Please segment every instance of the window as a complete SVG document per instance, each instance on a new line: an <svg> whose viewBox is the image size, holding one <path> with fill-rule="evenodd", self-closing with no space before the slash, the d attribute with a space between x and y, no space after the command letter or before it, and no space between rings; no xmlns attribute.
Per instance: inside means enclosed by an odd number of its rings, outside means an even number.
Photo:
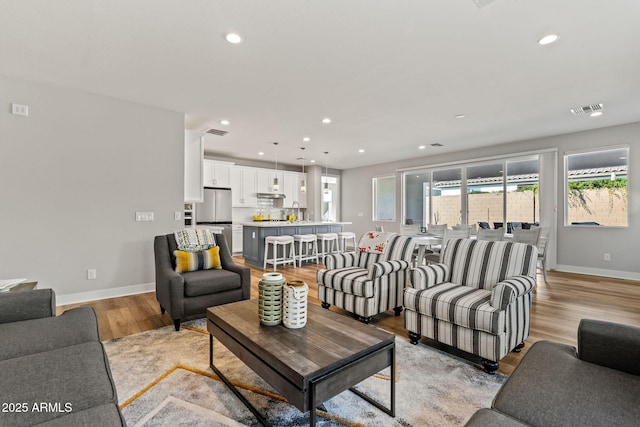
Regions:
<svg viewBox="0 0 640 427"><path fill-rule="evenodd" d="M565 155L565 225L588 226L628 226L628 211L627 206L628 184L627 178L628 168L629 146L606 149L567 153Z"/></svg>
<svg viewBox="0 0 640 427"><path fill-rule="evenodd" d="M334 222L338 220L338 216L339 186L338 177L334 176L323 176L321 177L322 189L321 208L322 220L327 221Z"/></svg>
<svg viewBox="0 0 640 427"><path fill-rule="evenodd" d="M383 177L374 177L372 181L373 183L373 221L395 221L396 217L396 176L385 176Z"/></svg>
<svg viewBox="0 0 640 427"><path fill-rule="evenodd" d="M432 214L430 220L430 224L446 224L450 227L457 224L461 223L461 213L462 209L461 200L461 178L462 168L437 170L433 172L431 206L432 204Z"/></svg>
<svg viewBox="0 0 640 427"><path fill-rule="evenodd" d="M540 154L532 154L518 157L490 160L482 163L472 163L459 166L405 171L403 175L404 188L404 221L410 220L414 223L429 224L446 224L450 227L457 224L476 224L483 227L497 228L504 227L509 234L515 228L528 228L532 225L540 225Z"/></svg>
<svg viewBox="0 0 640 427"><path fill-rule="evenodd" d="M497 224L503 224L504 220L504 200L503 193L504 191L503 162L499 162L467 167L467 220L468 224L476 224L485 223L492 228Z"/></svg>
<svg viewBox="0 0 640 427"><path fill-rule="evenodd" d="M513 228L528 228L532 224L539 224L540 218L539 183L539 163L538 156L532 159L528 159L509 161L506 162L506 168L507 174L506 178L507 228L507 232L512 232Z"/></svg>

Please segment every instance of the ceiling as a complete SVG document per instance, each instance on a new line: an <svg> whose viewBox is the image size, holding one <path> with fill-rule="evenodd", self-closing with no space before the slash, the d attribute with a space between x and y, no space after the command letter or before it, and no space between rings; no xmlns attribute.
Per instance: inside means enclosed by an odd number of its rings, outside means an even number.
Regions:
<svg viewBox="0 0 640 427"><path fill-rule="evenodd" d="M224 136L207 135L205 151L219 156L274 161L274 141L279 141L278 158L281 163L300 164L301 146L306 146L304 157L339 170L490 145L640 121L640 2L633 0L477 0L264 0L146 0L124 1L102 0L0 0L0 75L73 88L185 113L185 127L202 131L212 128L229 132ZM605 112L601 117L573 116L569 109L603 102ZM556 43L540 47L536 41L550 32L560 35ZM225 41L224 35L235 31L245 39L236 46ZM329 125L320 122L325 116L333 120Z"/></svg>

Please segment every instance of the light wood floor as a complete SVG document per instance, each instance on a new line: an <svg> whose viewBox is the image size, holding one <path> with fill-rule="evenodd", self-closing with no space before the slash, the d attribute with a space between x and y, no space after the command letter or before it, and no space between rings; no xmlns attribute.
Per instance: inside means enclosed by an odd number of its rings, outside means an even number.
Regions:
<svg viewBox="0 0 640 427"><path fill-rule="evenodd" d="M499 371L509 375L518 364L529 347L536 341L546 339L564 343L575 346L577 327L581 318L589 318L619 322L640 327L640 282L566 273L548 272L548 285L543 280L542 275L538 275L538 285L533 301L531 317L531 334L522 353L511 353L501 360ZM173 324L168 314L161 315L154 293L148 293L59 307L58 312L77 306L92 306L97 314L101 337L104 340L125 336ZM310 265L302 268L287 267L278 269L288 280L302 280L308 283L310 287L309 303L318 304L316 274L318 266ZM407 339L406 331L403 326L403 316L395 317L392 311L375 317L371 323L399 335L399 339ZM252 298L258 298L258 282L264 272L260 269L252 268ZM243 257L233 257L238 264L244 265ZM424 337L419 345L425 345ZM343 312L333 306L334 311Z"/></svg>

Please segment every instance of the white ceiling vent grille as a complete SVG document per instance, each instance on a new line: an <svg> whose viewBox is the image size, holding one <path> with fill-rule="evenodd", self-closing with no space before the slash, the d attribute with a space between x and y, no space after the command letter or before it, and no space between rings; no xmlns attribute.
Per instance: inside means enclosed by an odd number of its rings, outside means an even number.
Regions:
<svg viewBox="0 0 640 427"><path fill-rule="evenodd" d="M489 5L492 3L493 3L497 0L473 0L477 7L480 9Z"/></svg>
<svg viewBox="0 0 640 427"><path fill-rule="evenodd" d="M576 108L570 110L573 115L579 116L596 112L602 111L603 109L603 104L601 103L599 104L594 104Z"/></svg>
<svg viewBox="0 0 640 427"><path fill-rule="evenodd" d="M214 129L210 129L206 131L206 133L219 136L224 136L229 132L222 130Z"/></svg>

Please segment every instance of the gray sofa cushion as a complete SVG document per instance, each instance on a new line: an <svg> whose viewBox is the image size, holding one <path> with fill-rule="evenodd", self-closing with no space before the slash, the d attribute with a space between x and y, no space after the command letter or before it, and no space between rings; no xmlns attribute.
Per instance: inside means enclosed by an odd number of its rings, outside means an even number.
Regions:
<svg viewBox="0 0 640 427"><path fill-rule="evenodd" d="M0 402L25 402L31 410L36 403L59 403L62 408L68 403L74 413L105 404L117 404L117 397L104 351L101 342L89 342L44 352L0 361ZM15 412L2 414L2 421L4 425L18 426L31 425L48 421L67 414L63 411L43 412L31 411L24 413Z"/></svg>
<svg viewBox="0 0 640 427"><path fill-rule="evenodd" d="M510 378L504 385L494 400L493 408L533 426L637 426L640 419L640 406L637 399L629 396L640 396L640 377L586 362L576 358L575 347L547 341L539 341L532 346Z"/></svg>
<svg viewBox="0 0 640 427"><path fill-rule="evenodd" d="M68 414L37 425L40 427L58 427L81 426L119 427L127 425L121 418L116 404L111 403L95 407L82 411L72 412Z"/></svg>
<svg viewBox="0 0 640 427"><path fill-rule="evenodd" d="M475 413L467 422L464 426L468 427L521 427L526 425L515 419L492 409L482 408Z"/></svg>
<svg viewBox="0 0 640 427"><path fill-rule="evenodd" d="M235 289L240 289L242 284L240 275L231 271L219 269L210 269L208 270L200 270L186 273L182 273L184 280L184 288L185 296L190 297L194 297L204 295L208 295Z"/></svg>
<svg viewBox="0 0 640 427"><path fill-rule="evenodd" d="M92 308L84 307L68 310L60 316L8 323L4 324L0 328L0 360L4 360L47 351L86 342L99 342L98 325Z"/></svg>

